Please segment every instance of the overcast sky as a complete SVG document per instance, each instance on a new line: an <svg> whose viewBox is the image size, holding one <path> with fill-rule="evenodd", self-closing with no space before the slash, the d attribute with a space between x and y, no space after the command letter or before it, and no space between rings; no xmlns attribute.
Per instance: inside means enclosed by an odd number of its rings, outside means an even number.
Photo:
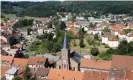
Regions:
<svg viewBox="0 0 133 80"><path fill-rule="evenodd" d="M16 1L29 1L38 2L41 1L39 2L46 1L133 1L133 0L0 0L3 1L13 1L11 2Z"/></svg>
<svg viewBox="0 0 133 80"><path fill-rule="evenodd" d="M36 2L49 1L133 1L133 0L0 0L3 1L13 1L11 2L16 1L31 1Z"/></svg>

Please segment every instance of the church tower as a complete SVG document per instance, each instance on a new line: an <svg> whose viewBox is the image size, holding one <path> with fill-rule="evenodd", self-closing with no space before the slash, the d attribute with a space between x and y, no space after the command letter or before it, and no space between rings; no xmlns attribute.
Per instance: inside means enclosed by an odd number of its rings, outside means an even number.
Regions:
<svg viewBox="0 0 133 80"><path fill-rule="evenodd" d="M63 44L63 46L61 50L61 58L57 61L56 65L58 66L55 66L59 69L65 69L69 70L70 69L70 65L69 52L68 44L67 35L65 33Z"/></svg>
<svg viewBox="0 0 133 80"><path fill-rule="evenodd" d="M61 59L68 59L68 44L67 35L65 33L64 39L63 46L61 50Z"/></svg>

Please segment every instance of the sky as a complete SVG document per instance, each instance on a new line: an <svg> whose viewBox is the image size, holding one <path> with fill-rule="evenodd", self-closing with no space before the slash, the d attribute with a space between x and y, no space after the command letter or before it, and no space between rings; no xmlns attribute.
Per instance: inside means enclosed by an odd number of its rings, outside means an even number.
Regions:
<svg viewBox="0 0 133 80"><path fill-rule="evenodd" d="M49 1L65 1L63 0L0 0L3 1L13 1L11 2L18 1L29 1L36 2Z"/></svg>
<svg viewBox="0 0 133 80"><path fill-rule="evenodd" d="M13 1L11 2L18 1L31 1L36 2L49 1L133 1L133 0L0 0L1 1Z"/></svg>

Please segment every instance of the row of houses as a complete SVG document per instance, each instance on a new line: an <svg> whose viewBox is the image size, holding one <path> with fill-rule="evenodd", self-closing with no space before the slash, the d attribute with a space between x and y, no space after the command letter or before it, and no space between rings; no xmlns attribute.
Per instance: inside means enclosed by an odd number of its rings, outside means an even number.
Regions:
<svg viewBox="0 0 133 80"><path fill-rule="evenodd" d="M49 63L48 59L44 57L29 57L28 59L20 58L16 58L12 56L1 56L1 65L2 69L1 67L2 70L3 68L7 70L7 71L4 70L5 72L1 74L1 79L4 80L12 80L17 73L18 76L22 76L25 69L26 64L27 66L28 64L29 68L34 69L40 68L44 68L48 67Z"/></svg>
<svg viewBox="0 0 133 80"><path fill-rule="evenodd" d="M2 80L11 80L13 79L15 75L17 75L21 78L23 78L23 73L25 69L25 67L28 63L28 65L32 74L32 77L36 77L36 79L34 80L132 80L133 78L133 67L132 63L133 57L129 56L127 56L113 55L111 61L102 60L98 60L82 58L80 62L80 67L79 65L80 70L76 70L76 71L64 69L51 68L47 68L47 65L45 64L48 64L46 58L44 57L30 57L29 59L15 58L11 57L13 56L1 56L1 76L0 76Z"/></svg>
<svg viewBox="0 0 133 80"><path fill-rule="evenodd" d="M132 26L133 28L133 23L129 23L128 26L126 26L118 24L112 25L110 31L112 32L103 32L102 39L102 43L106 44L110 47L115 48L117 48L121 40L127 40L127 42L129 42L133 41L133 31L131 30L133 30ZM132 31L126 34L125 30L130 30Z"/></svg>

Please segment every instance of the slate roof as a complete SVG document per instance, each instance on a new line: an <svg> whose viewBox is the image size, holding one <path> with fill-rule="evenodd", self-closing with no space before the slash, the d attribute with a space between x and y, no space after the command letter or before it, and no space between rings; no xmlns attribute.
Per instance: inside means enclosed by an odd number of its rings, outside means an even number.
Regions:
<svg viewBox="0 0 133 80"><path fill-rule="evenodd" d="M10 74L14 75L17 71L18 70L17 67L14 66L10 68L6 73L6 74Z"/></svg>
<svg viewBox="0 0 133 80"><path fill-rule="evenodd" d="M78 63L80 63L82 57L77 53L74 51L71 53L70 54L70 58L71 58Z"/></svg>

